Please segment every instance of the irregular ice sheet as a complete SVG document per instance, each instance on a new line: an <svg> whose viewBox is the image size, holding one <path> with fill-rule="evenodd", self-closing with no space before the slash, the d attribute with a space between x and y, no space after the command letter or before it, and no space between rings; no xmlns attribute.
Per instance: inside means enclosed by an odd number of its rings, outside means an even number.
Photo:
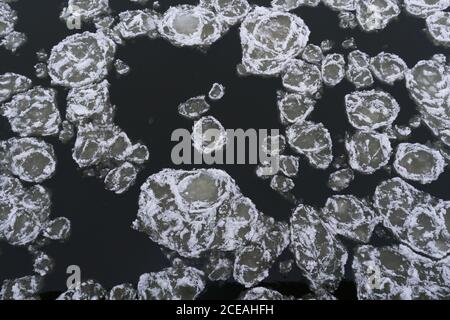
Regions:
<svg viewBox="0 0 450 320"><path fill-rule="evenodd" d="M427 30L433 40L438 44L448 47L450 46L450 13L444 12L439 11L430 15L426 18L426 22Z"/></svg>
<svg viewBox="0 0 450 320"><path fill-rule="evenodd" d="M396 81L404 79L404 73L408 68L405 62L398 56L394 54L382 52L377 55L370 60L370 68L376 78L381 81L388 84L392 85Z"/></svg>
<svg viewBox="0 0 450 320"><path fill-rule="evenodd" d="M361 28L365 31L369 32L384 29L393 18L397 17L400 13L400 9L397 0L355 0L356 13L356 17L359 24Z"/></svg>
<svg viewBox="0 0 450 320"><path fill-rule="evenodd" d="M404 7L407 13L411 14L411 15L420 17L425 18L431 14L438 11L442 11L446 9L450 6L450 0L404 0Z"/></svg>
<svg viewBox="0 0 450 320"><path fill-rule="evenodd" d="M32 81L28 78L24 76L14 73L6 73L1 75L0 76L0 104L10 99L14 95L26 91L32 87Z"/></svg>

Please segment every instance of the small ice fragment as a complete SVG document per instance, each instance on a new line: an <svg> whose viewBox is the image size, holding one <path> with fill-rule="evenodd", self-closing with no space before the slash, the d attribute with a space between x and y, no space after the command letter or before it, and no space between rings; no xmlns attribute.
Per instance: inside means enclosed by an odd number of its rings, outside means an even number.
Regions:
<svg viewBox="0 0 450 320"><path fill-rule="evenodd" d="M439 176L443 173L445 165L445 161L440 152L421 144L415 143L402 143L397 147L394 164L394 168L399 175L406 179L419 182L423 184L431 183L433 181L437 180Z"/></svg>
<svg viewBox="0 0 450 320"><path fill-rule="evenodd" d="M65 240L69 238L70 237L71 229L71 223L67 218L63 217L59 217L55 219L47 222L43 231L43 235L47 238L54 240Z"/></svg>
<svg viewBox="0 0 450 320"><path fill-rule="evenodd" d="M106 175L105 180L105 188L116 193L117 194L121 194L129 189L134 183L136 179L138 172L135 166L128 162L124 162L123 164L118 167L113 169Z"/></svg>
<svg viewBox="0 0 450 320"><path fill-rule="evenodd" d="M295 93L288 93L282 92L278 94L277 103L280 114L280 119L283 124L292 124L296 122L304 121L309 115L313 111L315 104L315 100L307 96Z"/></svg>
<svg viewBox="0 0 450 320"><path fill-rule="evenodd" d="M333 41L328 39L322 41L320 46L322 50L323 53L325 53L333 49L334 45L335 45Z"/></svg>
<svg viewBox="0 0 450 320"><path fill-rule="evenodd" d="M149 10L130 10L119 13L119 17L120 21L115 28L120 34L123 39L133 39L140 36L148 35L153 36L157 32L158 24L158 18L157 14Z"/></svg>
<svg viewBox="0 0 450 320"><path fill-rule="evenodd" d="M178 113L184 117L188 118L189 119L197 119L210 110L210 105L208 104L204 95L201 96L193 97L182 103L178 106Z"/></svg>
<svg viewBox="0 0 450 320"><path fill-rule="evenodd" d="M39 62L41 63L38 63L34 66L35 72L36 77L42 79L46 78L48 77L48 73L47 66L45 63Z"/></svg>
<svg viewBox="0 0 450 320"><path fill-rule="evenodd" d="M282 175L276 175L271 179L270 186L273 190L283 193L285 193L291 191L295 186L293 180L289 178Z"/></svg>
<svg viewBox="0 0 450 320"><path fill-rule="evenodd" d="M61 129L58 137L61 142L65 144L66 143L67 143L74 137L75 133L73 125L68 121L66 120L64 121L63 121L61 125Z"/></svg>
<svg viewBox="0 0 450 320"><path fill-rule="evenodd" d="M217 18L223 21L229 25L234 25L242 21L251 9L251 7L247 0L200 0L200 5L203 5L213 10L217 14Z"/></svg>
<svg viewBox="0 0 450 320"><path fill-rule="evenodd" d="M352 49L356 49L356 42L354 38L352 37L349 38L343 41L341 45L343 49L348 50Z"/></svg>
<svg viewBox="0 0 450 320"><path fill-rule="evenodd" d="M299 168L299 161L298 157L281 155L279 161L280 170L285 176L290 177L294 177L298 174Z"/></svg>
<svg viewBox="0 0 450 320"><path fill-rule="evenodd" d="M404 0L404 7L407 13L421 18L425 18L430 15L434 13L439 11L443 11L450 7L450 1L448 0Z"/></svg>
<svg viewBox="0 0 450 320"><path fill-rule="evenodd" d="M329 132L322 123L317 124L309 121L301 121L294 124L287 128L286 134L290 146L297 152L306 156L312 166L321 169L326 169L331 163L333 158L332 149L332 140Z"/></svg>
<svg viewBox="0 0 450 320"><path fill-rule="evenodd" d="M262 287L255 287L253 288L248 290L243 293L239 299L242 300L262 301L267 300L273 301L280 300L293 300L293 298L291 297L286 296L275 290ZM284 0L282 1L286 1L288 0Z"/></svg>
<svg viewBox="0 0 450 320"><path fill-rule="evenodd" d="M357 131L354 135L346 139L345 146L349 156L349 163L351 168L364 174L371 174L373 173L387 164L390 158L392 149L388 136L385 134L381 134L374 132Z"/></svg>
<svg viewBox="0 0 450 320"><path fill-rule="evenodd" d="M349 81L358 89L371 86L374 81L371 72L369 68L370 62L370 56L367 54L358 50L356 50L349 53L348 58L348 67L346 72L346 76Z"/></svg>
<svg viewBox="0 0 450 320"><path fill-rule="evenodd" d="M116 59L114 63L115 70L118 75L122 76L126 75L130 73L131 69L123 60L119 59Z"/></svg>
<svg viewBox="0 0 450 320"><path fill-rule="evenodd" d="M7 279L3 281L2 287L0 291L0 300L38 300L38 295L43 286L43 277L34 275L32 276L27 276L11 280Z"/></svg>
<svg viewBox="0 0 450 320"><path fill-rule="evenodd" d="M324 84L331 87L335 86L341 82L345 76L345 60L343 55L334 53L336 54L328 54L325 58L322 63L322 68L321 70Z"/></svg>
<svg viewBox="0 0 450 320"><path fill-rule="evenodd" d="M278 268L280 273L283 274L287 274L291 272L293 268L293 263L295 262L291 259L287 259L289 260L284 260L279 262Z"/></svg>
<svg viewBox="0 0 450 320"><path fill-rule="evenodd" d="M74 288L71 288L65 292L60 295L57 300L105 300L107 296L107 292L100 284L93 280L88 280L83 282Z"/></svg>
<svg viewBox="0 0 450 320"><path fill-rule="evenodd" d="M50 273L54 268L54 260L45 253L41 251L34 253L33 270L37 275L44 276Z"/></svg>
<svg viewBox="0 0 450 320"><path fill-rule="evenodd" d="M207 116L201 118L194 123L192 134L192 138L193 144L197 151L205 154L209 154L215 151L221 150L226 144L227 140L227 135L225 130L221 123L218 120L211 116Z"/></svg>
<svg viewBox="0 0 450 320"><path fill-rule="evenodd" d="M345 168L334 172L330 175L328 182L328 185L333 191L338 192L342 191L347 188L353 180L354 179L354 175L353 170L349 168Z"/></svg>
<svg viewBox="0 0 450 320"><path fill-rule="evenodd" d="M302 53L302 59L309 63L313 64L320 65L324 57L321 47L312 44L308 44L305 48Z"/></svg>
<svg viewBox="0 0 450 320"><path fill-rule="evenodd" d="M20 32L14 31L5 36L2 40L0 44L2 46L7 50L12 52L13 53L14 53L27 42L27 37L24 33Z"/></svg>
<svg viewBox="0 0 450 320"><path fill-rule="evenodd" d="M307 63L301 60L291 60L282 75L282 83L285 88L290 91L302 94L313 96L322 88L322 77L320 69L316 66L312 64Z"/></svg>
<svg viewBox="0 0 450 320"><path fill-rule="evenodd" d="M222 84L216 83L214 83L211 88L208 94L208 97L212 100L214 101L219 100L224 96L225 92L225 88Z"/></svg>
<svg viewBox="0 0 450 320"><path fill-rule="evenodd" d="M450 14L447 12L443 12L439 11L439 12L434 13L426 18L426 22L427 30L433 41L440 45L447 47L450 47Z"/></svg>
<svg viewBox="0 0 450 320"><path fill-rule="evenodd" d="M358 23L355 14L352 12L346 11L342 11L338 13L339 23L339 27L343 29L353 29L357 27L358 25Z"/></svg>
<svg viewBox="0 0 450 320"><path fill-rule="evenodd" d="M123 284L117 285L112 288L109 293L109 300L136 300L137 298L137 290L130 283L127 283Z"/></svg>

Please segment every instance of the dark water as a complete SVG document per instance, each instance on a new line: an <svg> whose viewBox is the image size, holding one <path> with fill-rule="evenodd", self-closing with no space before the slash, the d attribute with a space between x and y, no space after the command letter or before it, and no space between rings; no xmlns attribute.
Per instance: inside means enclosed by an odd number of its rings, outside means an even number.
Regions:
<svg viewBox="0 0 450 320"><path fill-rule="evenodd" d="M57 292L65 290L66 266L75 264L81 267L83 279L96 279L106 288L125 282L136 283L142 273L160 270L170 265L159 247L142 234L132 230L129 226L136 216L139 188L148 176L168 167L193 169L189 166L173 166L170 157L171 148L170 135L175 128L191 128L192 123L176 114L179 103L193 96L206 93L213 82L225 84L226 94L223 99L213 104L211 113L227 128L284 129L277 120L276 91L282 88L280 79L241 78L236 75L236 65L242 60L238 28L233 28L205 54L193 49L176 48L163 40L136 39L119 48L116 56L130 65L132 72L123 79L110 75L112 101L117 107L116 122L133 140L143 142L150 148L150 158L134 187L122 196L104 190L103 182L97 179L83 177L71 157L71 144L63 145L55 139L46 139L54 144L58 159L56 176L43 184L52 191L53 217L64 216L72 221L72 236L65 244L53 243L43 250L56 260L56 270L46 278L44 291L51 297ZM340 43L350 36L355 37L359 49L373 55L383 51L395 53L401 56L410 68L419 60L430 58L435 53L447 51L433 46L423 31L424 21L402 15L382 32L373 34L338 29L338 15L325 7L301 8L293 11L303 18L311 31L310 43L317 44L328 38L337 43L333 52L341 52ZM42 48L49 52L52 47L71 33L58 18L64 0L22 1L11 5L18 11L19 21L16 30L26 33L30 41L14 55L0 49L0 73L13 72L29 76L37 84L49 86L49 80L39 80L34 76L35 52ZM294 206L270 189L268 182L257 179L252 165L220 166L234 178L244 194L253 200L259 210L279 220L287 220ZM350 83L344 81L333 89L327 89L312 114L311 120L324 123L332 134L335 155L343 154L344 146L336 141L351 129L345 116L344 95L355 89ZM332 169L323 171L312 169L303 160L293 193L297 198L311 205L322 206L333 192L325 184ZM0 280L32 274L31 258L25 249L18 249L0 242ZM276 262L270 276L261 284L298 297L309 291L300 273L296 269L287 275L278 274ZM356 175L355 180L346 191L360 197L371 196L377 184L390 176L386 172L380 171L370 176ZM375 84L393 94L401 106L401 112L396 123L405 124L416 111L402 82L391 87ZM235 283L209 285L202 298L236 298L244 288ZM426 186L413 184L418 188L446 200L450 199L449 185L450 175L448 170L435 182ZM338 298L352 299L357 297L350 269L351 258L347 267L347 277L336 294ZM110 0L111 6L116 13L127 9L140 8L123 0ZM425 142L432 139L427 129L421 128L415 131L410 142ZM0 138L4 139L13 136L6 119L0 119ZM65 91L58 88L59 108L65 114ZM162 11L171 5L196 1L161 1ZM293 257L286 251L279 260ZM271 1L253 1L256 4L267 4Z"/></svg>

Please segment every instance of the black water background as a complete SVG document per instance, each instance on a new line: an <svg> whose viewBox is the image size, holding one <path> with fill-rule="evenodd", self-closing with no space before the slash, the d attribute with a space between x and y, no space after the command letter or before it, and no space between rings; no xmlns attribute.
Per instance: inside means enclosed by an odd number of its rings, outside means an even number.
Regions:
<svg viewBox="0 0 450 320"><path fill-rule="evenodd" d="M235 26L206 53L187 48L177 48L162 39L152 40L144 38L128 42L125 47L120 47L116 56L131 65L132 73L120 79L110 74L112 102L117 106L116 123L135 141L143 141L150 148L150 159L131 191L119 196L105 190L102 181L94 178L85 178L70 156L73 141L65 146L54 139L45 139L53 143L58 159L57 171L54 178L43 184L51 190L53 203L52 217L65 216L72 221L72 236L65 244L54 243L43 249L57 261L55 271L46 278L44 292L65 291L66 269L68 265L80 265L83 279L97 279L106 289L123 282L137 283L140 274L159 270L170 265L159 247L142 234L132 230L129 226L136 216L139 187L148 176L168 166L192 170L191 166L173 166L169 155L174 144L169 140L173 129L191 127L193 123L177 115L177 105L190 97L206 93L215 81L226 86L226 97L212 105L212 114L227 128L284 129L279 123L276 105L276 91L282 88L280 80L236 76L236 65L242 60L238 30ZM397 53L412 67L418 60L429 59L435 52L448 54L448 50L433 46L423 31L424 21L403 15L382 32L373 34L339 29L337 14L321 5L318 9L303 7L294 11L305 20L311 31L310 42L316 44L328 38L336 43L334 52L346 52L338 45L348 37L354 36L359 49L373 56L382 51ZM40 80L34 76L35 52L42 48L49 52L52 47L72 32L58 19L64 0L27 1L23 0L11 5L18 11L19 19L16 30L26 32L29 42L14 55L0 48L0 73L13 72L29 76L35 84L50 86L49 80ZM288 220L293 206L272 190L268 183L257 178L252 165L228 166L217 166L224 169L234 178L244 194L253 200L259 210L279 220ZM344 81L333 89L326 89L310 119L321 122L332 132L335 156L343 153L343 144L336 142L351 130L345 115L344 95L354 90L350 83ZM322 206L333 193L325 184L332 169L323 171L312 169L303 159L294 191L295 196L310 205ZM0 280L28 275L32 272L32 259L25 249L18 249L0 242ZM307 285L297 269L286 275L279 274L275 263L269 278L264 281L264 285L298 297L308 292ZM391 176L382 170L371 176L358 175L346 192L361 197L371 197L377 184ZM401 106L401 112L395 123L404 124L417 112L402 82L391 87L376 83L377 87L383 88L393 94ZM234 283L218 284L210 283L201 298L236 298L244 288ZM436 182L425 186L413 184L418 188L446 200L450 199L449 185L450 175L448 170ZM356 295L350 270L351 258L347 266L347 277L336 294L340 298L353 299ZM110 0L114 13L129 9L143 8L123 0ZM426 127L415 130L411 142L426 142L433 139ZM6 120L2 118L0 122L0 139L13 136ZM57 88L60 111L65 114L65 90ZM170 5L196 1L161 1L161 13ZM256 1L252 3L266 5L271 1ZM279 260L292 257L287 251Z"/></svg>

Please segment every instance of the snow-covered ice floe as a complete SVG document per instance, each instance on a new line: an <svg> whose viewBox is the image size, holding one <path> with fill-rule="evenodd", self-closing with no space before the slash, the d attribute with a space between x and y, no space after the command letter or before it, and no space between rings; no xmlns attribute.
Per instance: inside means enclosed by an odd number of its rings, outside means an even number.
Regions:
<svg viewBox="0 0 450 320"><path fill-rule="evenodd" d="M450 0L404 0L404 7L407 13L418 17L425 18L430 15L436 12L446 10L450 5Z"/></svg>
<svg viewBox="0 0 450 320"><path fill-rule="evenodd" d="M355 0L356 16L358 22L360 26L363 30L367 32L371 32L381 30L385 28L389 23L393 19L397 17L400 13L400 8L397 0Z"/></svg>

